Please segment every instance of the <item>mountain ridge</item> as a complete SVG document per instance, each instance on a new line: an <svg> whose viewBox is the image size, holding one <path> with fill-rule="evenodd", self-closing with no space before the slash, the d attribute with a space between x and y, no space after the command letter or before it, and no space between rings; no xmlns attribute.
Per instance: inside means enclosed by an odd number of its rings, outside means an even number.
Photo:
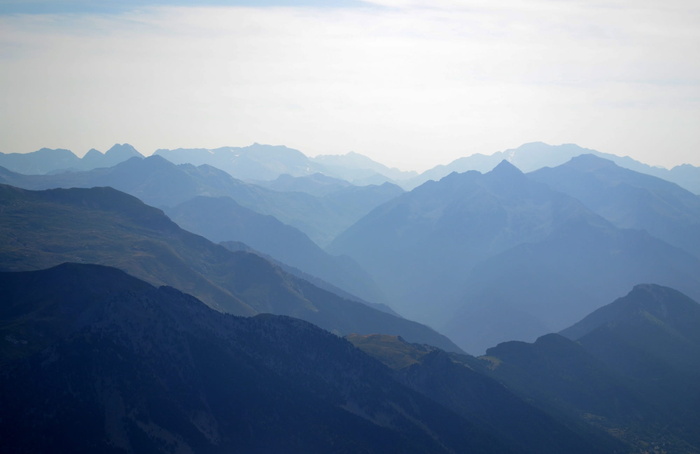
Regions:
<svg viewBox="0 0 700 454"><path fill-rule="evenodd" d="M544 168L528 174L532 178L576 198L589 208L619 227L642 229L667 242L700 257L700 197L675 184L654 176L640 173L620 167L611 161L592 155L580 155L557 167L551 168Z"/></svg>
<svg viewBox="0 0 700 454"><path fill-rule="evenodd" d="M652 281L677 288L693 296L700 295L699 259L641 230L619 228L587 207L580 201L524 174L505 160L497 168L485 174L474 171L450 174L437 182L428 182L376 208L334 240L329 251L351 256L376 279L389 299L389 306L400 314L425 322L445 332L468 352L476 353L496 343L510 339L533 340L543 333L561 330L639 282Z"/></svg>
<svg viewBox="0 0 700 454"><path fill-rule="evenodd" d="M11 419L13 423L1 425L0 432L4 447L15 452L44 452L58 447L76 452L253 452L386 452L488 452L486 445L511 451L492 435L393 380L386 368L343 340L311 324L287 317L268 315L245 318L218 313L191 296L169 287L154 287L113 268L82 264L64 264L46 270L0 274L0 289L6 296L0 318L0 332L14 341L2 343L0 390L2 420Z"/></svg>
<svg viewBox="0 0 700 454"><path fill-rule="evenodd" d="M537 401L544 410L576 415L591 424L604 428L636 448L633 452L654 450L672 453L700 453L700 434L697 429L700 416L697 405L700 394L695 385L700 374L700 336L696 333L700 320L700 304L677 290L655 284L639 284L623 296L591 313L559 334L550 334L540 337L534 343L506 342L488 350L485 356L472 363L476 368L501 381L523 398Z"/></svg>
<svg viewBox="0 0 700 454"><path fill-rule="evenodd" d="M488 155L476 154L459 158L446 165L439 165L404 183L405 189L411 189L429 180L438 180L454 171L461 172L476 170L483 173L490 171L502 160L507 160L526 173L547 167L555 167L565 163L572 158L585 154L592 154L605 159L611 160L621 167L645 174L652 175L677 184L696 194L700 194L700 167L684 164L668 169L652 166L625 156L606 153L572 144L550 145L543 142L533 142L524 144L514 149L509 149Z"/></svg>
<svg viewBox="0 0 700 454"><path fill-rule="evenodd" d="M0 206L6 221L0 225L0 271L18 271L47 268L66 261L92 263L114 266L154 285L168 285L194 295L215 309L237 315L252 315L262 312L270 312L303 318L337 334L352 332L385 332L438 345L448 350L460 351L451 341L428 327L335 295L289 274L256 254L248 252L232 252L199 236L183 230L160 211L145 204L136 198L111 188L63 189L30 191L0 184Z"/></svg>
<svg viewBox="0 0 700 454"><path fill-rule="evenodd" d="M400 184L405 190L410 190L430 180L439 180L453 171L462 172L474 170L484 173L490 171L502 160L508 160L526 173L542 168L557 166L576 156L583 154L593 154L606 159L612 160L622 167L661 178L675 183L696 194L700 194L700 168L689 164L681 164L669 169L648 165L629 157L606 153L572 144L550 145L543 142L530 142L513 149L509 149L488 155L478 153L458 158L447 164L440 164L419 174L390 168L354 151L341 155L320 155L313 158L308 157L298 150L281 145L263 145L256 143L245 147L158 149L153 154L167 156L176 164L190 163L196 165L209 164L226 171L234 177L248 181L270 181L284 174L300 177L320 172L332 177L344 179L358 185L392 183ZM33 174L52 173L87 168L74 165L82 160L68 150L59 150L69 162L54 161L45 148L36 152L0 154L0 165L18 173ZM272 163L262 157L264 153L273 159ZM44 157L38 159L40 151Z"/></svg>
<svg viewBox="0 0 700 454"><path fill-rule="evenodd" d="M384 298L376 285L367 273L348 257L338 257L328 254L302 232L279 221L273 216L260 214L242 206L229 197L212 197L198 196L166 210L166 214L184 229L203 236L215 243L230 241L241 241L254 249L279 261L321 279L363 299L375 302L383 302Z"/></svg>
<svg viewBox="0 0 700 454"><path fill-rule="evenodd" d="M110 186L138 197L148 204L162 208L169 208L198 196L229 196L240 204L261 214L273 215L281 221L303 231L318 244L323 246L338 233L354 222L376 205L393 197L402 191L397 187L385 186L354 187L322 198L300 192L278 192L238 180L226 172L209 165L174 164L160 156L156 155L141 159L133 158L109 168L102 168L79 172L69 172L53 175L24 175L0 169L0 182L28 189L47 189L59 187L79 187Z"/></svg>

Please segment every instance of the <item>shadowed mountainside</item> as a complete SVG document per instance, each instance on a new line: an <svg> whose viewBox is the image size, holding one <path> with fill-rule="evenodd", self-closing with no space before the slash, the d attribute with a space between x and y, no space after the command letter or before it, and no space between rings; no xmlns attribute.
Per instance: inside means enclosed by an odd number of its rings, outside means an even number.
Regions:
<svg viewBox="0 0 700 454"><path fill-rule="evenodd" d="M201 237L181 229L159 210L148 206L135 198L110 188L76 189L61 189L42 191L28 191L8 186L0 185L0 206L4 221L0 226L0 269L9 271L44 269L67 261L114 266L155 285L168 285L194 295L212 307L232 314L249 315L264 312L293 316L307 320L335 333L346 334L351 332L396 334L451 350L459 350L452 342L427 327L340 297L293 276L258 255L247 252L232 252Z"/></svg>
<svg viewBox="0 0 700 454"><path fill-rule="evenodd" d="M428 396L465 418L479 421L491 430L499 434L499 438L517 447L517 452L549 453L591 452L599 449L605 452L625 452L624 444L614 441L608 436L561 414L550 415L526 402L496 381L473 369L471 365L476 359L465 355L449 354L433 347L408 343L399 337L382 335L352 335L345 337L356 346L393 369L398 381Z"/></svg>
<svg viewBox="0 0 700 454"><path fill-rule="evenodd" d="M63 264L47 270L0 274L0 332L3 336L0 353L0 416L13 423L0 425L3 448L12 452L158 452L212 453L231 452L262 453L355 452L386 453L514 452L504 442L418 393L397 383L385 367L356 349L351 344L312 325L296 319L269 315L243 318L217 313L192 297L169 287L155 288L116 269L93 265Z"/></svg>
<svg viewBox="0 0 700 454"><path fill-rule="evenodd" d="M551 411L559 411L579 417L607 430L633 445L640 451L659 450L671 453L700 453L700 393L696 385L700 376L700 336L697 329L700 324L700 305L678 291L662 286L645 284L636 286L625 296L597 310L561 333L541 337L534 343L506 342L488 350L486 356L474 365L484 372L500 380L515 392Z"/></svg>

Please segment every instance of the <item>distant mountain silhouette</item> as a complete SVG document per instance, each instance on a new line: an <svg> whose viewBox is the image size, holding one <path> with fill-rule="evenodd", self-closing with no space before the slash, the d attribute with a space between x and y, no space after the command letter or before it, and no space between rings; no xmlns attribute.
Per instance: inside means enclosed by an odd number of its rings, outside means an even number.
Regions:
<svg viewBox="0 0 700 454"><path fill-rule="evenodd" d="M494 435L397 382L389 370L342 339L303 321L279 316L234 317L211 310L195 298L168 287L155 288L116 269L94 265L64 264L47 270L0 274L0 330L4 334L0 350L0 419L0 437L7 452L204 452L289 453L336 452L399 453L512 452Z"/></svg>
<svg viewBox="0 0 700 454"><path fill-rule="evenodd" d="M283 174L288 174L294 176L303 176L320 171L302 152L285 146L275 146L256 143L246 147L223 147L215 149L157 149L154 154L162 157L175 164L210 165L226 172L235 178L246 181L253 180L273 180Z"/></svg>
<svg viewBox="0 0 700 454"><path fill-rule="evenodd" d="M93 148L81 159L69 150L43 148L37 151L29 153L0 153L0 166L17 173L32 175L55 173L74 170L89 170L100 167L110 167L133 157L144 157L129 144L116 144L104 154Z"/></svg>
<svg viewBox="0 0 700 454"><path fill-rule="evenodd" d="M23 175L0 169L0 182L27 189L109 186L137 197L149 204L161 208L173 207L197 196L227 196L244 206L260 213L274 216L284 223L296 227L322 246L373 208L401 193L401 189L393 185L355 187L321 198L301 192L281 192L271 190L237 180L225 172L209 165L193 166L188 164L176 165L159 156L153 156L143 159L131 159L110 168L101 168L86 172L73 172L56 175Z"/></svg>
<svg viewBox="0 0 700 454"><path fill-rule="evenodd" d="M526 143L517 148L495 153L491 155L476 154L458 159L446 165L440 165L428 170L416 177L402 183L403 187L411 189L429 180L438 180L453 172L463 172L474 170L484 173L490 171L503 160L510 162L524 172L531 172L546 167L554 167L563 164L573 158L585 154L591 154L615 162L618 166L638 172L655 176L675 183L696 194L700 194L700 168L687 164L677 166L669 170L659 167L653 167L635 160L627 156L623 157L590 149L584 148L574 144L550 145L541 142Z"/></svg>
<svg viewBox="0 0 700 454"><path fill-rule="evenodd" d="M0 153L0 166L4 167L12 171L28 175L49 173L61 169L67 169L75 166L79 163L80 159L69 150L63 149L53 149L44 148L30 153Z"/></svg>
<svg viewBox="0 0 700 454"><path fill-rule="evenodd" d="M262 181L256 182L257 185L281 192L302 192L321 197L354 186L348 181L341 179L330 177L321 173L316 173L306 176L296 177L286 174L281 175L273 181Z"/></svg>
<svg viewBox="0 0 700 454"><path fill-rule="evenodd" d="M300 151L284 146L275 146L256 143L246 147L223 147L215 149L160 149L154 153L163 157L176 164L211 165L227 172L235 178L250 182L259 181L272 181L283 175L295 177L303 177L321 173L330 177L342 179L358 185L381 184L415 176L415 172L403 172L396 169L391 169L364 156L352 152L345 155L333 156L322 155L315 158L309 158Z"/></svg>
<svg viewBox="0 0 700 454"><path fill-rule="evenodd" d="M605 428L640 449L660 449L666 452L700 453L700 410L697 404L700 394L696 385L700 372L700 337L697 328L700 323L700 305L676 290L656 285L645 284L637 286L625 296L597 310L561 333L573 340L554 334L541 337L533 344L506 342L488 350L485 356L473 366L500 380L516 393L554 413L561 411L576 415L594 425Z"/></svg>
<svg viewBox="0 0 700 454"><path fill-rule="evenodd" d="M13 271L43 269L68 261L114 266L154 285L168 285L190 293L214 308L237 315L251 315L263 312L294 316L309 321L337 334L360 333L376 333L399 334L406 338L454 351L459 349L445 337L424 326L375 309L355 301L344 299L289 274L258 255L246 252L232 252L201 237L181 229L160 211L144 204L136 198L110 188L76 189L62 189L42 191L27 191L0 184L0 205L5 221L0 226L0 270Z"/></svg>
<svg viewBox="0 0 700 454"><path fill-rule="evenodd" d="M533 179L546 183L555 189L572 196L583 202L586 206L619 227L626 228L644 229L654 236L694 254L700 258L700 197L678 186L663 179L622 168L612 162L593 155L581 155L564 164L554 168L543 168L528 175Z"/></svg>
<svg viewBox="0 0 700 454"><path fill-rule="evenodd" d="M131 159L109 168L94 169L90 171L70 172L52 175L21 175L16 173L4 172L0 175L3 183L27 189L51 189L56 188L109 186L137 197L149 204L160 207L174 206L201 194L225 195L242 187L246 189L250 187L232 178L224 172L207 166L197 168L187 165L177 166L158 156L141 159Z"/></svg>
<svg viewBox="0 0 700 454"><path fill-rule="evenodd" d="M89 170L102 167L111 167L134 157L141 158L145 157L129 144L116 144L103 154L99 151L95 149L91 149L81 160L80 164L74 167L75 170Z"/></svg>
<svg viewBox="0 0 700 454"><path fill-rule="evenodd" d="M352 182L359 185L366 184L380 184L384 182L399 182L413 178L417 176L417 172L410 172L388 167L358 153L350 152L344 155L319 155L311 160L322 165L324 173Z"/></svg>
<svg viewBox="0 0 700 454"><path fill-rule="evenodd" d="M345 180L355 185L380 185L386 182L397 184L408 191L430 180L437 181L453 172L463 173L472 169L484 173L490 171L503 160L507 160L525 172L530 172L541 168L558 166L572 158L584 154L592 154L613 161L622 167L671 181L696 194L700 194L700 167L685 164L669 169L651 166L632 159L581 147L574 144L550 145L541 142L525 143L517 148L486 155L479 153L457 159L448 164L441 164L420 174L390 168L358 153L350 152L344 155L321 155L310 159L300 151L284 146L255 144L245 147L223 147L215 149L158 149L153 155L159 155L176 164L209 165L225 171L237 179L255 183L273 181L281 176L304 177L320 174L333 178ZM142 157L132 146L125 144L115 146L104 155L93 149L81 159L68 150L43 148L33 153L0 153L0 166L21 174L42 174L81 170L112 166L132 156ZM113 149L128 147L131 152L110 153Z"/></svg>
<svg viewBox="0 0 700 454"><path fill-rule="evenodd" d="M510 339L533 340L541 334L562 329L619 295L638 282L653 281L678 288L693 296L700 296L700 262L697 258L643 232L617 228L573 198L533 180L505 160L486 175L473 171L460 174L454 173L437 182L429 182L377 208L337 238L330 248L332 252L351 256L372 275L387 295L392 308L403 315L441 329L468 352L477 353L494 344Z"/></svg>
<svg viewBox="0 0 700 454"><path fill-rule="evenodd" d="M331 256L323 250L299 230L282 223L272 216L259 214L240 205L228 197L213 198L199 196L166 211L170 218L186 230L203 236L216 243L235 240L240 241L263 253L304 272L320 278L368 301L381 302L385 300L378 288L366 272L350 258Z"/></svg>

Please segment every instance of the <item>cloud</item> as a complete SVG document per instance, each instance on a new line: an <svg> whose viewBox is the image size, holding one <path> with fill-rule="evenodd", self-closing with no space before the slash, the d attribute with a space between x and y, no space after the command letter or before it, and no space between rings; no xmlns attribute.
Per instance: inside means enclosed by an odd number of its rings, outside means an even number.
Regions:
<svg viewBox="0 0 700 454"><path fill-rule="evenodd" d="M677 5L653 9L650 3L601 5L577 2L386 1L369 2L359 8L275 7L148 8L114 15L98 14L0 16L0 93L6 101L0 119L10 133L0 140L0 151L29 151L44 146L63 146L82 152L93 146L104 149L113 143L129 141L148 154L158 147L244 145L252 142L283 143L313 154L358 151L392 165L425 168L473 152L492 152L528 141L571 142L622 154L641 153L653 163L659 148L678 139L675 149L700 145L696 132L686 131L684 117L698 114L700 63L692 56L700 43L697 10Z"/></svg>

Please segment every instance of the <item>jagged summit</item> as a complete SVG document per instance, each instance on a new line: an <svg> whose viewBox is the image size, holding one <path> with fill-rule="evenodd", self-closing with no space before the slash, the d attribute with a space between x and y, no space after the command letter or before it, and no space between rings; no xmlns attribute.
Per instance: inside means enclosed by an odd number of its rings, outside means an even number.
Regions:
<svg viewBox="0 0 700 454"><path fill-rule="evenodd" d="M143 159L145 157L132 146L128 144L115 144L105 153L93 148L89 150L75 167L76 170L88 170L101 167L112 167L133 158Z"/></svg>
<svg viewBox="0 0 700 454"><path fill-rule="evenodd" d="M483 174L483 181L492 184L496 184L500 186L504 189L508 188L514 190L519 190L520 186L528 184L527 178L523 172L515 165L511 162L504 159L494 168L490 172Z"/></svg>
<svg viewBox="0 0 700 454"><path fill-rule="evenodd" d="M489 173L496 175L508 177L511 176L520 176L524 174L520 169L510 162L504 159Z"/></svg>

